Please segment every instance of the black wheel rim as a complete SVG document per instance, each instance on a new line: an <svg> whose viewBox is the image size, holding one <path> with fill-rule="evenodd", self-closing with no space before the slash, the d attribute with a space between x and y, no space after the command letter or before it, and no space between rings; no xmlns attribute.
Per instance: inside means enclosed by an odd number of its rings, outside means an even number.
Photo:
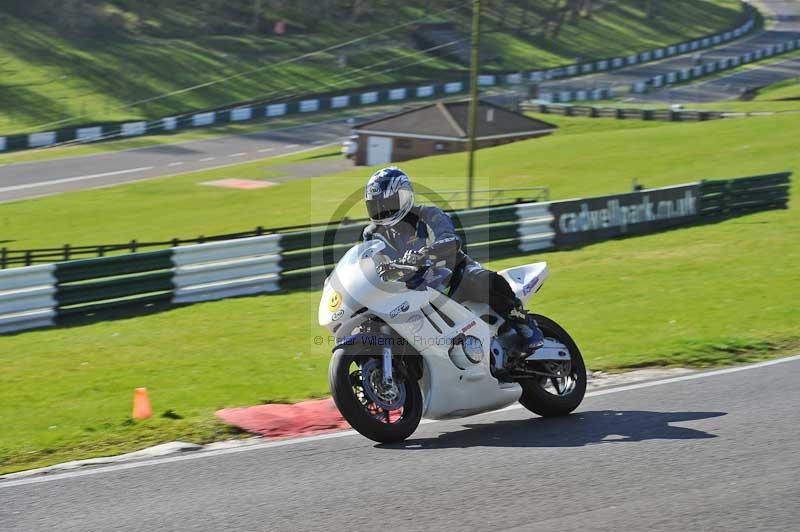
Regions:
<svg viewBox="0 0 800 532"><path fill-rule="evenodd" d="M398 394L394 401L390 401L391 395L387 395L386 390L376 389L378 381L382 379L381 361L375 358L371 358L363 360L352 362L349 377L351 390L356 400L360 405L365 413L377 422L391 425L399 423L405 419L407 410L407 403L410 399L405 378L399 371L393 371L393 380ZM397 367L393 365L393 370Z"/></svg>

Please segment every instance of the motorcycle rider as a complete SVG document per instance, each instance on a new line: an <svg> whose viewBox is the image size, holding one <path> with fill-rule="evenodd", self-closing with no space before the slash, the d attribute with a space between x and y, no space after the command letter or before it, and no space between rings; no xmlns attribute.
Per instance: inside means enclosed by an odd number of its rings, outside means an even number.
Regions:
<svg viewBox="0 0 800 532"><path fill-rule="evenodd" d="M363 240L381 239L394 250L402 263L415 266L427 259L442 263L453 272L448 284L450 296L457 301L474 301L487 303L516 330L523 340L524 354L530 354L543 345L544 338L534 319L528 314L506 280L495 272L484 268L463 251L452 220L445 212L435 206L415 205L414 193L410 178L401 170L394 166L378 170L368 181L365 191L366 206L371 222L363 231Z"/></svg>

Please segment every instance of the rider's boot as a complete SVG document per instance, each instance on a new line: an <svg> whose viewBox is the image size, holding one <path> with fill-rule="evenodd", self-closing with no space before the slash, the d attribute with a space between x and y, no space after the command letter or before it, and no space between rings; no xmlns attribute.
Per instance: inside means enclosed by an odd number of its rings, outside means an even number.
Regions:
<svg viewBox="0 0 800 532"><path fill-rule="evenodd" d="M526 357L532 354L538 349L544 345L544 336L533 317L525 310L521 301L517 298L515 301L515 305L506 318L509 323L521 337L523 350L520 357Z"/></svg>

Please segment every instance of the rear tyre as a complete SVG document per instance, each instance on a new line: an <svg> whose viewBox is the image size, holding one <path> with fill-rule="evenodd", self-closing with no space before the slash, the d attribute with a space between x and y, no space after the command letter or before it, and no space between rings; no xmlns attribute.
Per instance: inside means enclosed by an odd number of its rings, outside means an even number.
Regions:
<svg viewBox="0 0 800 532"><path fill-rule="evenodd" d="M566 346L570 355L569 369L562 378L541 377L520 380L519 382L523 390L520 403L534 413L544 417L551 417L568 415L580 405L584 397L587 383L586 369L579 349L574 341L564 329L551 319L540 315L533 315L545 337L559 342Z"/></svg>
<svg viewBox="0 0 800 532"><path fill-rule="evenodd" d="M380 443L393 443L405 440L416 430L422 416L423 404L419 382L409 374L403 366L394 361L393 370L394 390L383 390L380 386L382 377L381 358L372 356L350 354L344 349L337 349L334 353L329 365L329 384L334 402L342 415L354 429L367 438Z"/></svg>

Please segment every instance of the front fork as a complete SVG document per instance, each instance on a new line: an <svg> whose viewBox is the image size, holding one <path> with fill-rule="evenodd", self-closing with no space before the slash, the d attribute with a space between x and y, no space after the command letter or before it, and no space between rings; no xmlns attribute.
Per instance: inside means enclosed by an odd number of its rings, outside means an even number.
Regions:
<svg viewBox="0 0 800 532"><path fill-rule="evenodd" d="M382 349L382 373L384 385L389 386L393 385L392 362L392 356L391 345L384 345ZM384 325L381 329L382 334L383 332L389 338L390 328Z"/></svg>

